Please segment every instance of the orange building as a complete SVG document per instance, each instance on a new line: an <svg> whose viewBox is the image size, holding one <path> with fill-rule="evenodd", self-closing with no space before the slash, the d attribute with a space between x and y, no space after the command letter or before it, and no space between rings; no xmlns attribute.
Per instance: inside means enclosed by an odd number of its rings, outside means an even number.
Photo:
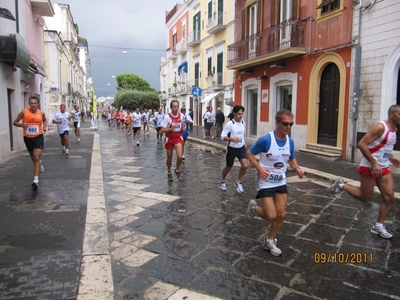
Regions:
<svg viewBox="0 0 400 300"><path fill-rule="evenodd" d="M294 125L291 132L297 150L315 152L329 156L346 157L349 111L349 96L352 46L352 0L237 0L235 14L235 42L228 46L228 69L235 70L235 104L242 104L246 109L245 116L248 138L256 138L274 129L275 125L274 117L277 111L284 108L294 112Z"/></svg>

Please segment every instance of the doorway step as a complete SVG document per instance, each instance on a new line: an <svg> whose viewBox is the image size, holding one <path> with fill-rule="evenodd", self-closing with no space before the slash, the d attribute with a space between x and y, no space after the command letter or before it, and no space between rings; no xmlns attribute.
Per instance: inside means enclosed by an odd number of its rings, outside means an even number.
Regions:
<svg viewBox="0 0 400 300"><path fill-rule="evenodd" d="M342 149L340 148L322 144L317 144L307 143L305 148L299 149L299 151L305 154L307 154L326 158L330 160L341 160L342 158Z"/></svg>

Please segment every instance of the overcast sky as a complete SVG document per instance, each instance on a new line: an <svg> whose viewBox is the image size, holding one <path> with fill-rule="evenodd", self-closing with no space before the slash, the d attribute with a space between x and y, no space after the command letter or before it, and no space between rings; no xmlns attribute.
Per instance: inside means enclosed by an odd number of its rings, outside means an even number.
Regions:
<svg viewBox="0 0 400 300"><path fill-rule="evenodd" d="M111 76L126 73L134 73L148 81L152 87L158 90L160 86L159 77L160 58L166 55L167 41L167 31L165 21L165 12L171 10L177 2L181 3L184 1L170 0L149 0L145 1L133 0L115 0L111 1L101 0L94 1L84 0L66 0L53 2L69 4L74 21L79 27L79 35L88 40L91 63L91 73L94 80L94 86L97 97L115 95L116 80ZM122 54L123 48L146 49L156 49L165 51L127 50L127 54ZM111 47L116 47L117 49L95 46L95 45Z"/></svg>

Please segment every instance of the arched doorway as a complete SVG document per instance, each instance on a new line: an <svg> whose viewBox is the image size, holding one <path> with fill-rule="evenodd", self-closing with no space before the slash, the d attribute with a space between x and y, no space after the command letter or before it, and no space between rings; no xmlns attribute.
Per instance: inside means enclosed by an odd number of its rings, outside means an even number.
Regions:
<svg viewBox="0 0 400 300"><path fill-rule="evenodd" d="M318 125L318 134L317 143L336 147L337 143L338 124L339 108L340 75L338 67L333 63L329 63L325 68L322 74L320 84L319 114Z"/></svg>

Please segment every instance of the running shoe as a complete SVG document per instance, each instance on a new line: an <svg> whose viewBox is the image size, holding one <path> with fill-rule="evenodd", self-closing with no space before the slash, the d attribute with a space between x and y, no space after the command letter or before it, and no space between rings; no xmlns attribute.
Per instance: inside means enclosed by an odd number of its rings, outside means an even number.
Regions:
<svg viewBox="0 0 400 300"><path fill-rule="evenodd" d="M140 144L138 139L137 144L138 147Z"/></svg>
<svg viewBox="0 0 400 300"><path fill-rule="evenodd" d="M183 160L185 160L185 156L183 154L182 159Z"/></svg>
<svg viewBox="0 0 400 300"><path fill-rule="evenodd" d="M65 152L66 148L64 146L62 149L62 153L65 154Z"/></svg>
<svg viewBox="0 0 400 300"><path fill-rule="evenodd" d="M254 213L253 209L257 204L255 200L253 199L249 199L248 201L247 208L245 213L247 218L250 222L252 221L254 217Z"/></svg>
<svg viewBox="0 0 400 300"><path fill-rule="evenodd" d="M78 138L78 143L80 143L80 138Z"/></svg>
<svg viewBox="0 0 400 300"><path fill-rule="evenodd" d="M237 188L237 190L239 193L243 193L244 191L242 184L240 181L236 180L234 183L234 184Z"/></svg>
<svg viewBox="0 0 400 300"><path fill-rule="evenodd" d="M226 187L226 183L221 181L220 184L220 188L222 191L226 191L227 190Z"/></svg>
<svg viewBox="0 0 400 300"><path fill-rule="evenodd" d="M69 151L70 150L66 149L65 154L67 156L69 156Z"/></svg>
<svg viewBox="0 0 400 300"><path fill-rule="evenodd" d="M181 170L175 170L175 174L176 174L179 180L183 179L182 178L182 174Z"/></svg>
<svg viewBox="0 0 400 300"><path fill-rule="evenodd" d="M215 136L212 136L212 140L215 140Z"/></svg>
<svg viewBox="0 0 400 300"><path fill-rule="evenodd" d="M168 181L173 181L172 173L168 173Z"/></svg>
<svg viewBox="0 0 400 300"><path fill-rule="evenodd" d="M384 225L382 227L378 226L377 227L375 223L370 231L373 234L381 236L383 238L389 239L392 238L392 234L389 233L386 229Z"/></svg>
<svg viewBox="0 0 400 300"><path fill-rule="evenodd" d="M149 132L147 132L147 135L149 135Z"/></svg>
<svg viewBox="0 0 400 300"><path fill-rule="evenodd" d="M44 166L42 164L40 167L40 172L43 173L44 171Z"/></svg>
<svg viewBox="0 0 400 300"><path fill-rule="evenodd" d="M341 184L345 184L345 183L342 178L337 178L339 179L336 179L334 183L330 188L331 193L333 194L337 193L342 190L340 187Z"/></svg>
<svg viewBox="0 0 400 300"><path fill-rule="evenodd" d="M31 185L34 190L36 190L38 188L38 184L39 180L36 179L35 181L34 179Z"/></svg>
<svg viewBox="0 0 400 300"><path fill-rule="evenodd" d="M272 255L276 256L280 256L282 252L276 245L277 243L277 239L274 239L273 242L268 242L266 238L262 244L263 249L268 250L270 251Z"/></svg>

